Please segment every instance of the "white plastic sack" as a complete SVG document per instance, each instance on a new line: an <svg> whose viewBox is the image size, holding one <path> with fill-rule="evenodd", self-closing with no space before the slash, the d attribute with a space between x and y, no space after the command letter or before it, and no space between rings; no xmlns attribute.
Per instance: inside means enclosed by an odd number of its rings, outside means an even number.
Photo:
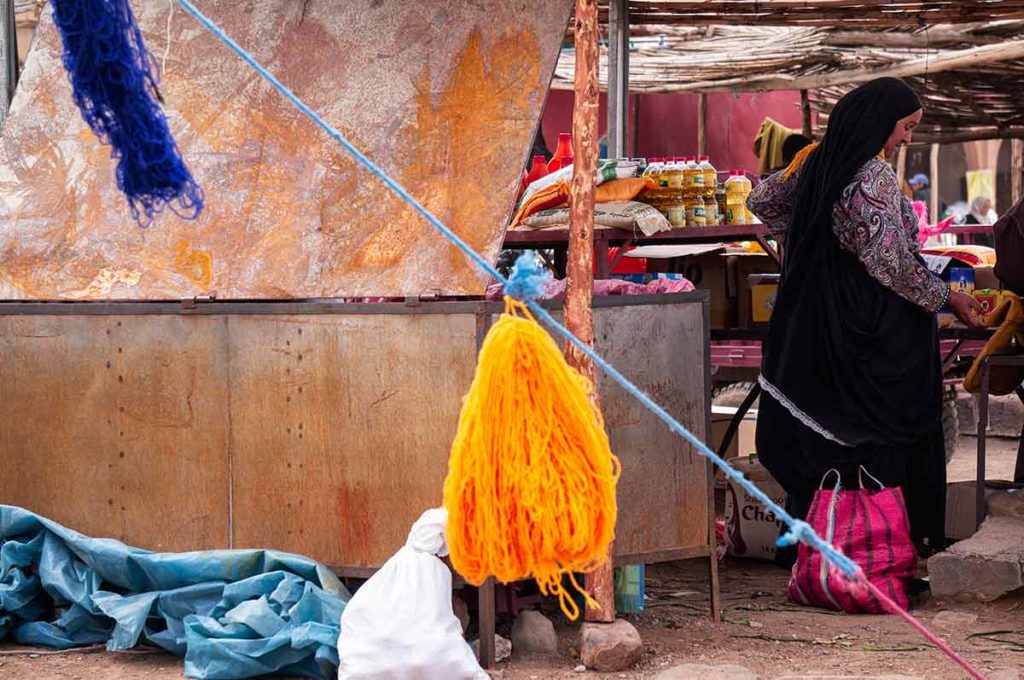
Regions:
<svg viewBox="0 0 1024 680"><path fill-rule="evenodd" d="M341 616L338 649L340 661L339 680L486 680L490 677L484 672L463 636L461 624L452 609L452 578L450 570L438 557L448 555L445 537L447 511L442 508L427 510L414 524L405 545L351 597Z"/></svg>

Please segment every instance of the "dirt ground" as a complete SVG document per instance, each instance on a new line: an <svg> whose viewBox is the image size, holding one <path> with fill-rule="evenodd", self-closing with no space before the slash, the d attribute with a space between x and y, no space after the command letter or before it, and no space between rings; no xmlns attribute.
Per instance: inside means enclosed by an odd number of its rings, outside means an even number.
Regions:
<svg viewBox="0 0 1024 680"><path fill-rule="evenodd" d="M758 562L727 560L721 567L724 616L721 624L710 621L705 564L694 561L647 567L647 604L643 614L625 617L638 627L644 642L644 658L638 669L604 678L651 678L663 669L684 663L735 664L747 667L767 679L787 675L864 677L896 674L933 680L966 677L940 653L922 640L903 621L887 616L851 616L792 606L785 601L786 572ZM1019 668L1024 678L1024 595L987 605L938 603L927 595L915 602L913 612L986 674ZM34 680L177 680L183 677L181 660L164 654L145 651L114 655L99 651L54 654L0 644L0 678ZM561 639L560 658L500 663L497 675L512 680L538 680L600 676L596 673L574 671L579 662L575 647L578 628L554 617ZM1016 441L994 439L989 447L988 478L1012 478ZM974 472L974 439L965 438L949 466L950 481L972 479ZM962 612L949 623L932 623L940 612ZM507 620L498 627L507 632Z"/></svg>

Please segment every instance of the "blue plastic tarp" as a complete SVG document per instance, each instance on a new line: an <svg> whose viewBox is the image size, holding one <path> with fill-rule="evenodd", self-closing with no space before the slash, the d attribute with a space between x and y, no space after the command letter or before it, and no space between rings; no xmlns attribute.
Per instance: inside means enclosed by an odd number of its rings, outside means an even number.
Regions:
<svg viewBox="0 0 1024 680"><path fill-rule="evenodd" d="M130 547L111 539L90 538L23 509L0 504L0 640L9 636L19 643L62 649L104 642L111 651L125 650L145 641L185 658L185 673L190 678L213 679L248 678L271 673L303 677L330 677L338 664L337 647L340 615L350 595L331 570L306 557L269 550L223 550L182 553L155 553Z"/></svg>

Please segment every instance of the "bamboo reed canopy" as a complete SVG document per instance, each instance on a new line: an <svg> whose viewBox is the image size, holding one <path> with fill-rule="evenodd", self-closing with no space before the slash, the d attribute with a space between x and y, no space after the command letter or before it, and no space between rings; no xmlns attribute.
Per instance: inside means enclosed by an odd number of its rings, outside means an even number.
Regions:
<svg viewBox="0 0 1024 680"><path fill-rule="evenodd" d="M691 25L724 23L750 25L818 26L829 27L843 25L847 30L962 23L968 22L1024 19L1024 0L932 0L920 1L898 0L628 0L630 18L632 25Z"/></svg>
<svg viewBox="0 0 1024 680"><path fill-rule="evenodd" d="M749 92L779 90L808 90L821 111L826 114L837 99L856 84L885 75L904 77L922 95L927 113L920 137L922 141L951 141L999 137L1024 136L1024 105L1015 94L1019 83L1024 81L1024 2L1020 2L1020 19L936 25L919 28L851 29L848 21L836 26L642 25L631 15L629 85L631 93L684 92ZM574 54L566 48L558 62L553 88L571 89ZM725 3L658 3L671 4L749 6L747 0ZM957 2L970 16L974 5L989 7L992 3ZM601 61L601 86L607 86L607 53ZM816 2L816 7L868 3ZM901 7L905 5L944 5L940 2L892 4ZM766 0L761 5L804 5Z"/></svg>

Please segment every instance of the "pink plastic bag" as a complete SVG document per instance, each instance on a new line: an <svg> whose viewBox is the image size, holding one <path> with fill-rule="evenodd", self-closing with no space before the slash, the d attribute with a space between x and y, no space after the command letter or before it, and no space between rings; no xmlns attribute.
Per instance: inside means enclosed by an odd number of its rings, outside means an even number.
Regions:
<svg viewBox="0 0 1024 680"><path fill-rule="evenodd" d="M908 606L907 585L916 576L917 554L910 537L909 521L903 496L900 488L886 488L860 468L861 488L857 490L843 490L838 482L834 490L821 488L816 492L807 521L819 535L857 563L864 570L866 578L905 610ZM819 552L801 543L789 584L788 597L792 602L853 613L887 614L881 603L864 588L854 588L844 574L829 564ZM879 485L879 490L865 489L863 483L865 475ZM839 479L839 473L833 470L826 474L823 483L832 475Z"/></svg>

